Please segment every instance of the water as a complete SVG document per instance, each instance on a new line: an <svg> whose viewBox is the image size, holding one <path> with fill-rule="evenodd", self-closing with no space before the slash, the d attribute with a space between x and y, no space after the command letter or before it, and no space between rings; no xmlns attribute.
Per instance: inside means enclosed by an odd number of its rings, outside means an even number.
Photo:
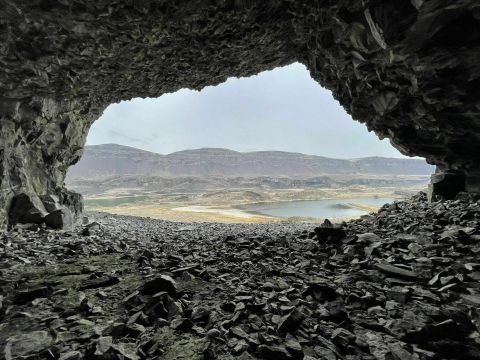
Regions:
<svg viewBox="0 0 480 360"><path fill-rule="evenodd" d="M355 204L368 205L380 207L384 204L393 202L396 199L390 198L350 198L346 199L330 199L306 201L277 202L271 203L266 203L247 205L243 208L244 210L277 217L302 217L327 218L353 216L358 216L367 214L369 212L360 209L351 207L347 204Z"/></svg>

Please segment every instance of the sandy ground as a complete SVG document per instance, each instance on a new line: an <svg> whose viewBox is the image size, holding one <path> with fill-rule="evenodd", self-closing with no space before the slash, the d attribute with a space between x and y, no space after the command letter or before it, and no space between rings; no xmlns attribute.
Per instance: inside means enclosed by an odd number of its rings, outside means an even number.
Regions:
<svg viewBox="0 0 480 360"><path fill-rule="evenodd" d="M257 215L238 209L229 208L225 209L202 206L198 206L194 205L190 206L174 208L172 210L176 211L185 212L204 213L208 213L219 214L225 216L230 216L250 219L255 217Z"/></svg>
<svg viewBox="0 0 480 360"><path fill-rule="evenodd" d="M256 189L258 193L262 195L262 201L249 199L244 191L232 190L213 191L204 193L172 194L132 193L123 188L121 192L105 194L91 199L115 199L116 197L129 196L147 195L148 199L137 202L113 206L86 206L86 210L109 212L114 214L139 216L172 221L189 222L251 223L284 222L298 221L315 222L320 222L325 219L296 217L290 218L276 217L253 213L238 208L252 203L267 202L332 199L359 198L358 202L348 204L349 206L362 210L366 213L376 212L378 208L374 206L361 203L361 198L376 197L395 198L396 188L378 188L374 189L362 186L348 188L322 189L285 189L269 190ZM360 217L358 216L348 216L350 217L328 218L332 221L341 222ZM410 189L413 195L418 189Z"/></svg>
<svg viewBox="0 0 480 360"><path fill-rule="evenodd" d="M281 222L296 222L300 221L314 223L320 223L324 221L324 218L306 218L298 217L288 218L269 216L248 212L240 209L230 208L219 208L195 205L173 208L167 208L151 206L137 205L129 205L127 206L105 207L95 207L94 211L99 211L122 215L130 215L181 222L208 222L231 223L258 223ZM368 205L350 204L354 207L370 212L374 212L379 209ZM330 221L337 223L344 221L348 221L360 217L358 216L329 218Z"/></svg>
<svg viewBox="0 0 480 360"><path fill-rule="evenodd" d="M200 206L191 206L180 208L168 208L138 205L130 205L128 206L106 207L95 207L95 211L100 211L123 215L132 215L172 221L185 222L209 222L232 223L264 223L280 221L283 219L272 217L252 214L236 209L217 209Z"/></svg>

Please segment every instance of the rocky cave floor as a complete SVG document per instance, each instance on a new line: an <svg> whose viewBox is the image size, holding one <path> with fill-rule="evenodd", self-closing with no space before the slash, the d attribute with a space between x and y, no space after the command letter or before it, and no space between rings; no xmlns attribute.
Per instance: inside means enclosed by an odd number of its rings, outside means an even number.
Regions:
<svg viewBox="0 0 480 360"><path fill-rule="evenodd" d="M480 199L462 194L455 200L428 205L425 194L420 194L407 201L384 206L378 213L335 227L328 224L317 228L310 224L269 224L241 225L176 223L149 219L97 213L88 216L98 222L71 232L19 228L0 236L0 359L266 359L379 359L383 360L438 359L480 359L479 313L480 299Z"/></svg>

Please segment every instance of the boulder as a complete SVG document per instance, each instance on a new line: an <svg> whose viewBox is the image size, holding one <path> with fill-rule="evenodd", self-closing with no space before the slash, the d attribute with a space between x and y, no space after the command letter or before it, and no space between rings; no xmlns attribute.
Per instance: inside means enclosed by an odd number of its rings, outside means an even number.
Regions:
<svg viewBox="0 0 480 360"><path fill-rule="evenodd" d="M149 295L153 295L163 291L167 292L171 296L177 296L177 285L174 279L167 275L162 274L152 279L145 282L140 291L143 294Z"/></svg>
<svg viewBox="0 0 480 360"><path fill-rule="evenodd" d="M437 168L436 173L431 176L431 182L428 187L428 194L427 194L429 202L434 201L438 199L443 200L449 200L454 199L457 194L465 190L465 175L462 171L450 170L442 171Z"/></svg>
<svg viewBox="0 0 480 360"><path fill-rule="evenodd" d="M346 237L346 232L341 228L332 224L327 218L322 225L314 229L314 231L316 236L316 240L322 243L330 243L337 244Z"/></svg>
<svg viewBox="0 0 480 360"><path fill-rule="evenodd" d="M278 331L281 333L294 333L301 325L304 318L304 317L303 313L296 309L293 309L290 313L282 317L281 318L278 324Z"/></svg>
<svg viewBox="0 0 480 360"><path fill-rule="evenodd" d="M41 200L37 195L33 194L22 193L14 197L11 203L9 211L9 223L11 226L18 223L22 224L31 223L39 224L43 223L44 219L48 214L47 210Z"/></svg>
<svg viewBox="0 0 480 360"><path fill-rule="evenodd" d="M60 209L61 207L60 200L58 196L51 194L47 195L40 195L39 197L43 204L45 208L49 213Z"/></svg>
<svg viewBox="0 0 480 360"><path fill-rule="evenodd" d="M45 218L45 224L49 227L56 229L72 230L74 222L74 218L72 212L66 207L62 206L60 209L50 212Z"/></svg>
<svg viewBox="0 0 480 360"><path fill-rule="evenodd" d="M465 186L465 190L469 193L480 194L480 171L474 171L470 170L466 172Z"/></svg>
<svg viewBox="0 0 480 360"><path fill-rule="evenodd" d="M65 190L62 193L62 205L66 207L70 210L74 217L74 218L79 216L83 211L83 196L80 194L73 191Z"/></svg>

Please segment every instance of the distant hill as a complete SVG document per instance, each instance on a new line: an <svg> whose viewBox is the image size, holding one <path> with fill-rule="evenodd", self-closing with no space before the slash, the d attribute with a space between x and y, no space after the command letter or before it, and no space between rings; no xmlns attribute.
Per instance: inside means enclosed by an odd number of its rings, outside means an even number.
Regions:
<svg viewBox="0 0 480 360"><path fill-rule="evenodd" d="M103 144L105 145L86 146L83 156L79 162L71 168L68 174L68 178L91 178L116 175L151 175L168 177L191 176L272 176L307 177L337 174L420 175L427 175L432 173L434 169L423 160L417 159L405 159L373 157L354 159L337 159L311 155L278 151L238 152L226 149L208 148L181 151L165 155L149 152L131 147L114 144Z"/></svg>

